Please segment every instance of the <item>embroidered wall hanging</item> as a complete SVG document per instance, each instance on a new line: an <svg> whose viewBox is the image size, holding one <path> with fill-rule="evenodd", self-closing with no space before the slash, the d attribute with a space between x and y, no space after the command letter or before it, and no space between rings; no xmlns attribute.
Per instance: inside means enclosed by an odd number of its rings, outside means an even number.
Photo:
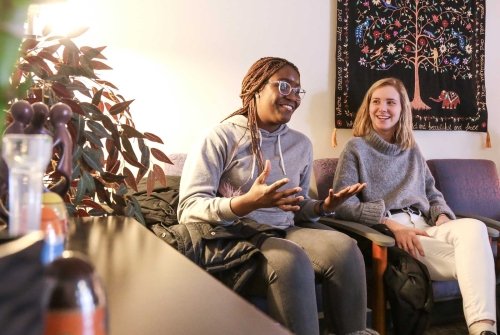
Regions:
<svg viewBox="0 0 500 335"><path fill-rule="evenodd" d="M335 128L352 128L355 114L369 86L378 79L391 76L399 78L404 82L411 100L413 116L413 127L417 130L457 130L487 132L487 117L484 70L485 56L485 0L338 0L337 10L336 89L335 114Z"/></svg>

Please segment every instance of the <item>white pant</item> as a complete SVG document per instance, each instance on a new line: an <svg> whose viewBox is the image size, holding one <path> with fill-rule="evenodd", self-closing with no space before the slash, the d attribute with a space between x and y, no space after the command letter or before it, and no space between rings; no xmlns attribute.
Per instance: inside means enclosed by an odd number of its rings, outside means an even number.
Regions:
<svg viewBox="0 0 500 335"><path fill-rule="evenodd" d="M465 318L468 326L479 320L492 320L496 323L495 274L494 261L486 227L482 221L468 218L453 220L437 226L429 226L423 217L417 214L407 213L399 213L392 215L388 214L390 218L404 225L425 230L430 237L418 236L423 248L425 256L418 256L419 260L427 266L432 280L457 280L461 291Z"/></svg>

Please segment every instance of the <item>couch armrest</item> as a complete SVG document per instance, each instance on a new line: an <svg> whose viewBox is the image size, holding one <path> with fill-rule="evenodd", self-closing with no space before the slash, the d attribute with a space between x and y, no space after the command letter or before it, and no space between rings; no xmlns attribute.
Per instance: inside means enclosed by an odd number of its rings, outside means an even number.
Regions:
<svg viewBox="0 0 500 335"><path fill-rule="evenodd" d="M332 217L321 217L319 222L326 225L343 232L349 232L365 238L371 241L375 244L382 247L391 247L395 245L395 240L391 237L383 234L378 231L367 226L356 222L344 220L337 219Z"/></svg>
<svg viewBox="0 0 500 335"><path fill-rule="evenodd" d="M500 222L496 220L486 217L478 215L473 214L461 213L458 212L454 214L456 214L457 218L471 218L479 220L483 222L487 226L488 230L488 235L494 239L498 239L500 235Z"/></svg>

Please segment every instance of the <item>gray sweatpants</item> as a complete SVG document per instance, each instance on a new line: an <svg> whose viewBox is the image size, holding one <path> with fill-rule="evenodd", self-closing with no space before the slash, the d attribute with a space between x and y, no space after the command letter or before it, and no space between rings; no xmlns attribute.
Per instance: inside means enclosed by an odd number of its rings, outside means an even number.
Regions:
<svg viewBox="0 0 500 335"><path fill-rule="evenodd" d="M340 335L366 329L366 282L364 260L355 240L342 233L318 223L308 223L287 229L287 235L284 239L278 238L267 238L260 249L265 258L249 289L254 294L260 294L267 297L269 312L272 317L297 335L310 335L319 334L318 315L315 288L316 281L322 284L322 298L326 324L330 332Z"/></svg>

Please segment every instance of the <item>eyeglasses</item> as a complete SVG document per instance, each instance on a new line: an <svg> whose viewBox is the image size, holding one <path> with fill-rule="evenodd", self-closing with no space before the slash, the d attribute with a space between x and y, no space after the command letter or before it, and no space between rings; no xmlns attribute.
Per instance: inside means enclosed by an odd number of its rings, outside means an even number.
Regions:
<svg viewBox="0 0 500 335"><path fill-rule="evenodd" d="M292 87L289 82L283 81L276 81L272 82L267 82L270 84L278 84L278 89L280 94L286 96L293 92L293 94L299 98L300 100L304 98L306 91L299 87L292 88Z"/></svg>

